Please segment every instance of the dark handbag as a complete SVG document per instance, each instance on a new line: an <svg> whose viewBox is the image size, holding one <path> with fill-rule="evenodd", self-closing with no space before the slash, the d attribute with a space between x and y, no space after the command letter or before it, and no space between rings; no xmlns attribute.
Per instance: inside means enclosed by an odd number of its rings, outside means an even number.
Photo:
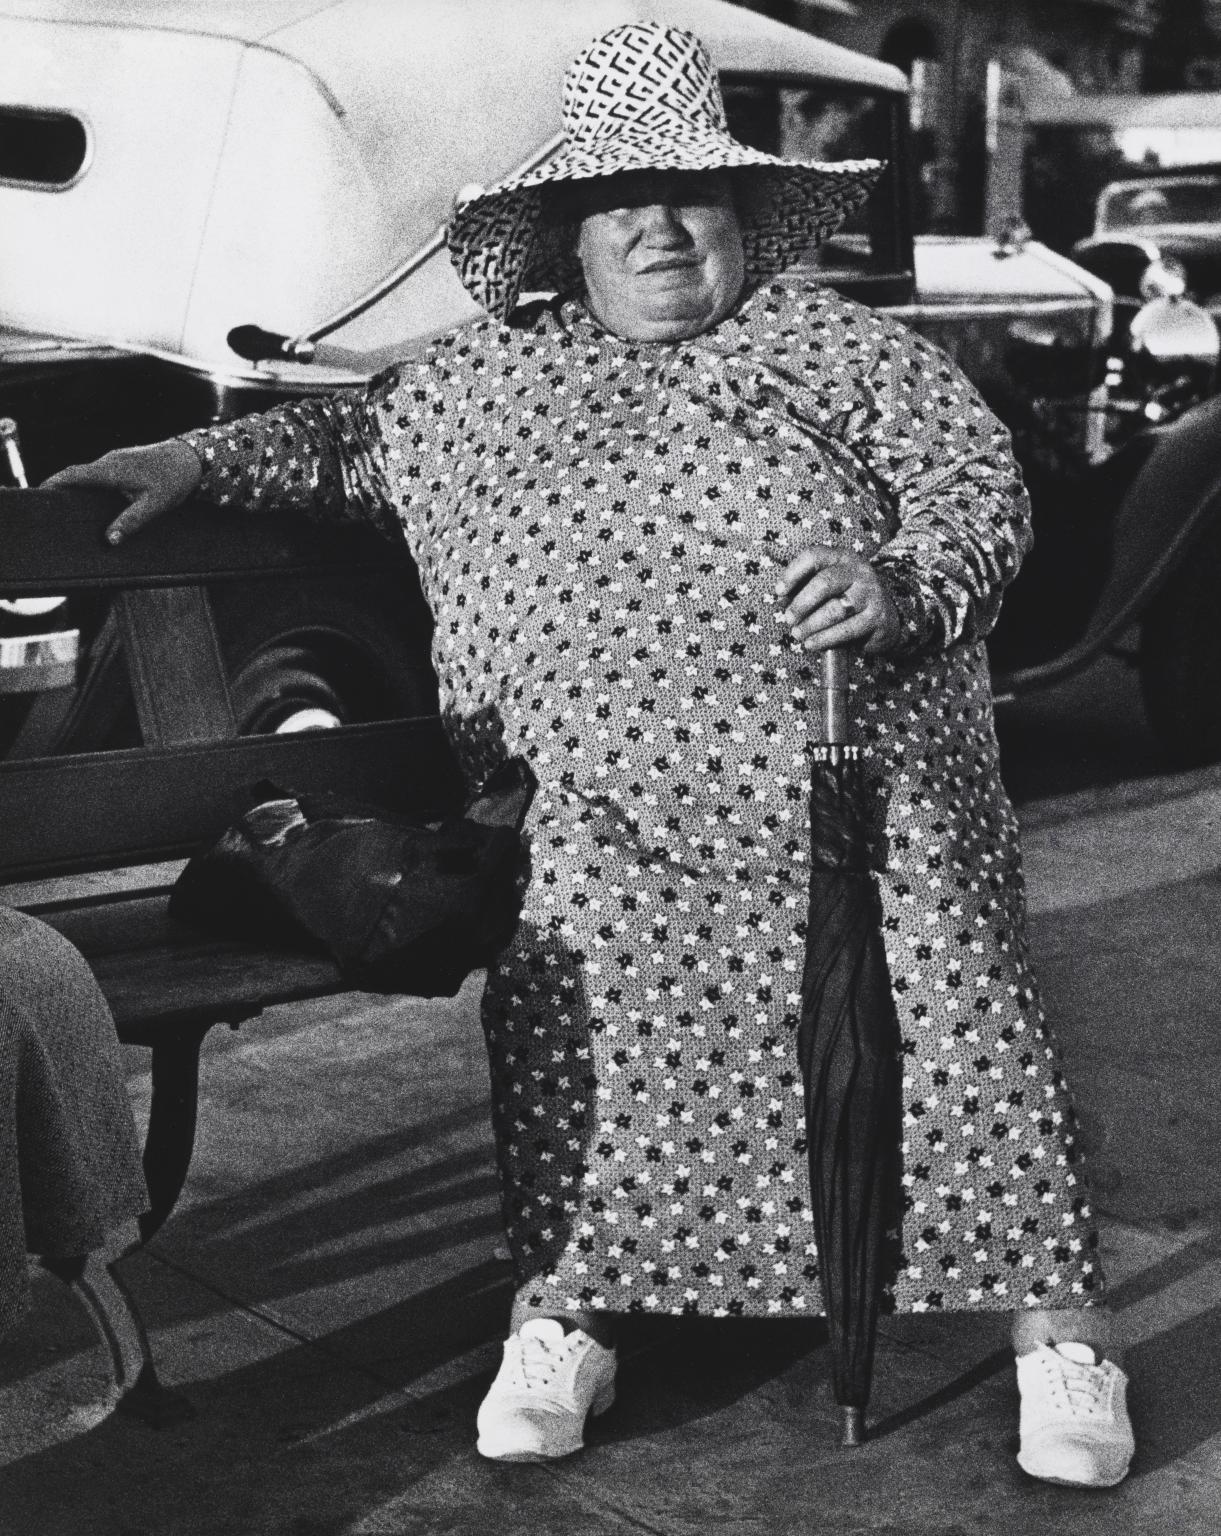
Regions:
<svg viewBox="0 0 1221 1536"><path fill-rule="evenodd" d="M327 952L354 987L424 996L454 995L471 970L491 964L514 933L529 872L520 831L536 785L526 760L514 757L499 767L461 814L431 823L325 793L294 795L260 784L260 802L224 833L216 844L189 860L170 895L169 915L214 933L247 941Z"/></svg>

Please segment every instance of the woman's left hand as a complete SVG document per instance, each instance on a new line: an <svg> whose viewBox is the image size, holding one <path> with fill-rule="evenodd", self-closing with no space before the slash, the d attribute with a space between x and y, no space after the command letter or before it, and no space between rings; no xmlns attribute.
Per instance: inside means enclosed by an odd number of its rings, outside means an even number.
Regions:
<svg viewBox="0 0 1221 1536"><path fill-rule="evenodd" d="M803 550L784 568L775 590L783 606L780 618L790 626L792 638L814 652L852 644L868 654L880 654L895 647L902 631L899 614L882 578L867 560L838 547L816 545Z"/></svg>

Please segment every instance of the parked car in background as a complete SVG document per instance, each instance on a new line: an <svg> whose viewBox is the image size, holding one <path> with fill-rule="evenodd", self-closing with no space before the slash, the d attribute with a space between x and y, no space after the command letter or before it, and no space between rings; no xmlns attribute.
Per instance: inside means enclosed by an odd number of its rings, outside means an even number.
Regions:
<svg viewBox="0 0 1221 1536"><path fill-rule="evenodd" d="M1156 94L1090 94L1048 97L1027 92L1005 126L1020 133L1022 141L1016 169L1021 178L1020 195L1024 215L1035 237L1067 253L1075 242L1115 225L1129 227L1146 221L1138 198L1133 214L1133 201L1140 189L1125 184L1149 182L1173 199L1183 223L1209 217L1206 183L1221 171L1221 91ZM1005 189L997 187L993 196L1007 196ZM1200 191L1191 190L1190 183L1199 181ZM1172 193L1168 182L1180 183Z"/></svg>
<svg viewBox="0 0 1221 1536"><path fill-rule="evenodd" d="M1212 700L1221 681L1221 649L1210 614L1221 552L1217 528L1221 420L1217 406L1221 282L1221 92L1138 95L1039 96L1002 80L991 93L987 226L996 233L1014 223L1107 284L1112 292L1112 327L1103 365L1106 393L1088 406L1104 422L1102 442L1087 473L1070 473L1061 485L1070 502L1067 518L1041 517L1042 544L1016 588L994 650L1004 667L1009 635L1022 626L1037 589L1058 603L1077 606L1067 583L1061 592L1041 576L1065 527L1077 522L1095 555L1085 568L1107 572L1086 633L1064 655L1033 666L1019 653L1008 686L1021 689L1064 674L1105 635L1108 644L1135 621L1140 625L1138 664L1148 713L1174 762L1188 766L1221 758L1221 732ZM1058 385L1053 352L1036 344L1028 327L1018 343L1018 367L1027 369L1031 399L1072 407L1073 394ZM1044 487L1036 469L1034 491L1039 507L1056 498L1057 486Z"/></svg>
<svg viewBox="0 0 1221 1536"><path fill-rule="evenodd" d="M1034 498L1037 550L1013 588L992 646L998 691L1036 689L1084 665L1137 621L1143 628L1140 662L1153 718L1179 762L1221 758L1221 652L1212 637L1210 573L1221 556L1221 417L1209 383L1188 395L1165 386L1208 354L1182 356L1179 299L1156 297L1117 330L1112 284L1043 243L911 237L906 78L894 68L720 1L502 0L494 7L449 0L263 0L205 11L185 0L79 0L68 16L48 16L36 0L0 0L0 143L25 145L16 156L0 147L0 413L16 421L34 482L68 461L316 392L352 387L475 313L444 252L444 226L454 192L545 160L557 142L562 70L588 37L641 14L666 17L704 37L721 71L733 131L760 148L817 158L875 154L889 163L866 209L808 258L809 275L904 318L959 360L1012 429ZM245 730L267 730L428 706L427 615L402 599L398 572L385 585L210 593ZM106 612L81 619L81 661L60 713L43 708L11 750L59 751L120 744L133 726Z"/></svg>
<svg viewBox="0 0 1221 1536"><path fill-rule="evenodd" d="M1105 241L1118 245L1127 241L1155 250L1160 259L1173 259L1181 264L1187 289L1215 317L1221 317L1221 163L1212 172L1187 175L1153 174L1106 183L1096 201L1093 233L1073 249L1080 254ZM1130 284L1123 283L1123 293L1131 294Z"/></svg>
<svg viewBox="0 0 1221 1536"><path fill-rule="evenodd" d="M1173 302L1162 306L1167 322L1177 327L1179 355L1196 355L1196 365L1185 365L1175 381L1161 380L1172 411L1180 411L1216 387L1212 334L1221 319L1221 93L1086 96L1027 102L1023 115L1023 214L1033 233L1104 279L1115 291L1116 352L1121 360L1141 352L1142 338L1129 330L1143 305L1156 298ZM1210 324L1195 312L1204 309Z"/></svg>
<svg viewBox="0 0 1221 1536"><path fill-rule="evenodd" d="M1097 197L1093 232L1072 246L1073 258L1104 278L1115 289L1117 322L1126 330L1142 304L1160 290L1168 296L1190 298L1206 311L1214 326L1221 324L1221 166L1209 174L1179 175L1153 174L1107 183Z"/></svg>
<svg viewBox="0 0 1221 1536"><path fill-rule="evenodd" d="M1102 277L1115 291L1117 340L1123 341L1138 309L1153 296L1183 297L1205 309L1215 324L1221 320L1221 92L1144 95L1033 96L1014 86L1006 111L997 111L992 122L987 228L996 231L1018 218L1036 238Z"/></svg>
<svg viewBox="0 0 1221 1536"><path fill-rule="evenodd" d="M0 415L13 421L26 476L35 485L64 464L319 392L355 387L435 334L477 313L448 262L443 231L455 191L546 158L558 139L560 86L566 64L591 35L637 15L661 13L697 30L737 78L780 77L900 91L898 72L715 0L669 5L507 0L494 6L451 0L253 0L240 7L167 0L85 0L52 9L36 0L0 0ZM208 593L241 731L282 730L435 709L427 611L390 563L379 581L212 585ZM80 632L79 661L34 668L49 653L46 621L23 605L0 616L11 689L0 709L11 751L37 754L127 745L137 728L119 635L108 603L76 604L59 628ZM0 483L20 483L10 462L0 458Z"/></svg>

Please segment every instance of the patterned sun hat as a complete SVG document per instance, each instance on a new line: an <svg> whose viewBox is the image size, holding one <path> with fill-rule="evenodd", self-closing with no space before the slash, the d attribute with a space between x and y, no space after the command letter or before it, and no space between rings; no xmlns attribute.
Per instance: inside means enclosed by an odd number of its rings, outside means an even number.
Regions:
<svg viewBox="0 0 1221 1536"><path fill-rule="evenodd" d="M572 229L543 217L545 189L558 183L586 181L628 171L704 171L751 167L758 171L742 221L746 271L754 280L774 276L796 261L862 203L884 166L877 160L807 162L784 159L750 148L730 135L717 74L705 46L691 33L653 21L621 25L594 41L575 58L565 76L561 109L566 145L551 162L459 201L449 224L448 246L460 280L481 306L495 317L507 319L522 292L567 291L580 283Z"/></svg>

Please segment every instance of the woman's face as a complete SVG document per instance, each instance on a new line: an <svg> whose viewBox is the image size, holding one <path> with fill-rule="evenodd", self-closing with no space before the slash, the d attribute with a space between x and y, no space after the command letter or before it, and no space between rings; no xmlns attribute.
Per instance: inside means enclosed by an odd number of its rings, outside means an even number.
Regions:
<svg viewBox="0 0 1221 1536"><path fill-rule="evenodd" d="M583 269L589 306L595 318L609 331L628 340L675 341L697 335L720 322L738 301L744 282L744 260L741 230L727 174L720 172L641 172L624 173L571 187L579 223L577 253Z"/></svg>

